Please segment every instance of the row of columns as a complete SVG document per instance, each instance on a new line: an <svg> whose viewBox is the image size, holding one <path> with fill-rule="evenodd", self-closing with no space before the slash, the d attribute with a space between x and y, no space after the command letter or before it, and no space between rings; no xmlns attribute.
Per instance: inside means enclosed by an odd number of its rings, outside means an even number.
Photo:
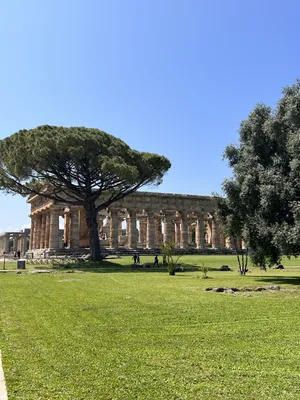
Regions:
<svg viewBox="0 0 300 400"><path fill-rule="evenodd" d="M171 241L176 243L177 247L184 248L188 248L189 244L192 240L192 223L195 227L195 242L196 248L206 248L205 237L207 230L210 232L210 241L213 248L218 248L233 247L231 243L226 240L221 232L215 219L210 217L205 219L202 214L194 215L191 219L187 212L176 213L169 211L165 211L163 216L156 216L153 210L147 210L145 215L139 215L139 231L137 228L137 213L135 209L127 209L128 215L126 221L127 225L126 234L128 240L127 247L134 249L139 246L149 248L156 248L160 247L161 243ZM63 240L66 247L78 248L81 244L81 237L82 231L87 231L85 218L85 214L81 208L70 208L66 207L62 212L57 209L51 209L32 215L31 220L30 249L57 249L62 247L62 240L60 240L59 225L59 216L63 211L64 223L64 236ZM110 208L109 213L109 246L116 249L120 245L119 240L122 235L122 220L119 215L119 209L115 208ZM102 232L103 224L103 216L99 214L98 219L99 232ZM162 230L162 220L164 225L163 233Z"/></svg>
<svg viewBox="0 0 300 400"><path fill-rule="evenodd" d="M126 234L128 238L128 248L137 248L138 244L144 247L151 248L159 247L162 242L174 241L178 247L186 249L191 241L192 231L191 224L186 213L181 213L180 218L176 217L173 212L166 211L163 218L164 230L162 235L162 217L155 217L154 211L147 211L147 216L139 217L139 237L137 237L138 230L136 226L137 222L136 214L136 210L127 210L128 213ZM119 244L120 228L121 224L118 213L118 209L110 209L110 221L109 244L111 248L117 248ZM197 248L205 248L205 222L202 215L198 215L193 220L195 224L195 240ZM220 233L218 226L214 218L207 220L207 224L210 224L211 238L212 247L216 248L225 247L224 237Z"/></svg>
<svg viewBox="0 0 300 400"><path fill-rule="evenodd" d="M31 217L30 250L38 249L55 248L59 248L59 211L54 209L47 212L42 212Z"/></svg>
<svg viewBox="0 0 300 400"><path fill-rule="evenodd" d="M62 246L59 228L59 220L60 212L56 209L51 209L32 216L31 221L30 248L31 250L40 249L57 249ZM79 247L80 243L79 211L79 209L70 210L69 208L66 208L63 213L64 219L64 244L68 247Z"/></svg>
<svg viewBox="0 0 300 400"><path fill-rule="evenodd" d="M23 234L19 232L17 233L10 233L4 234L0 236L0 254L5 253L15 252L20 251L23 255L27 250L27 236L24 232ZM10 241L12 238L12 246L10 245Z"/></svg>

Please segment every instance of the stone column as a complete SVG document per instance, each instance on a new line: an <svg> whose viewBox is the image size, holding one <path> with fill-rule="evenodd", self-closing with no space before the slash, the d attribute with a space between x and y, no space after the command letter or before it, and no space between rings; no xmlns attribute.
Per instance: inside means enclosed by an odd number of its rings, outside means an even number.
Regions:
<svg viewBox="0 0 300 400"><path fill-rule="evenodd" d="M206 220L206 225L204 226L206 226L207 242L208 245L212 244L212 223L211 219L207 219L209 220Z"/></svg>
<svg viewBox="0 0 300 400"><path fill-rule="evenodd" d="M154 217L153 210L152 212L151 210L147 212L147 248L154 248L155 244L155 232Z"/></svg>
<svg viewBox="0 0 300 400"><path fill-rule="evenodd" d="M79 210L77 209L73 209L71 212L70 218L71 222L70 231L70 247L74 248L78 248L79 246L80 239L79 224L79 215L78 217Z"/></svg>
<svg viewBox="0 0 300 400"><path fill-rule="evenodd" d="M212 218L212 247L217 249L220 248L220 239L219 230L217 222L215 218Z"/></svg>
<svg viewBox="0 0 300 400"><path fill-rule="evenodd" d="M32 231L30 232L31 238L31 250L34 250L36 245L36 237L37 223L36 216L33 216L31 217L32 221L32 225L31 227Z"/></svg>
<svg viewBox="0 0 300 400"><path fill-rule="evenodd" d="M220 230L219 234L220 236L220 248L224 249L225 247L225 239L223 231Z"/></svg>
<svg viewBox="0 0 300 400"><path fill-rule="evenodd" d="M39 213L36 217L36 232L35 245L35 249L40 249L41 230L41 216Z"/></svg>
<svg viewBox="0 0 300 400"><path fill-rule="evenodd" d="M173 213L167 211L163 213L165 214L164 218L164 243L172 241L172 226L173 228L172 221Z"/></svg>
<svg viewBox="0 0 300 400"><path fill-rule="evenodd" d="M21 254L25 255L28 249L27 246L28 248L28 244L26 235L23 235L21 241L22 239L21 246Z"/></svg>
<svg viewBox="0 0 300 400"><path fill-rule="evenodd" d="M142 247L146 247L147 229L147 219L144 217L140 217L139 222L140 222L139 239L139 243L140 243Z"/></svg>
<svg viewBox="0 0 300 400"><path fill-rule="evenodd" d="M9 236L7 235L5 235L4 240L4 250L6 254L9 252Z"/></svg>
<svg viewBox="0 0 300 400"><path fill-rule="evenodd" d="M32 250L34 249L33 245L34 243L33 239L34 235L34 227L35 221L33 216L32 215L31 220L30 236L29 249Z"/></svg>
<svg viewBox="0 0 300 400"><path fill-rule="evenodd" d="M46 248L46 239L45 241L46 235L46 214L42 214L41 221L41 238L40 245L42 249Z"/></svg>
<svg viewBox="0 0 300 400"><path fill-rule="evenodd" d="M64 244L67 244L65 245L70 246L70 223L71 225L70 216L70 209L68 208L67 207L64 211Z"/></svg>
<svg viewBox="0 0 300 400"><path fill-rule="evenodd" d="M126 230L127 244L127 248L129 248L129 244L130 232L130 219L128 216L126 219Z"/></svg>
<svg viewBox="0 0 300 400"><path fill-rule="evenodd" d="M188 243L189 245L192 241L192 222L191 218L187 218L188 232Z"/></svg>
<svg viewBox="0 0 300 400"><path fill-rule="evenodd" d="M46 215L46 219L45 236L45 248L49 248L50 246L49 242L50 236L50 215L48 211Z"/></svg>
<svg viewBox="0 0 300 400"><path fill-rule="evenodd" d="M129 234L128 247L134 249L138 248L137 247L137 237L136 218L136 211L134 210L127 210L130 216L129 221Z"/></svg>
<svg viewBox="0 0 300 400"><path fill-rule="evenodd" d="M58 210L54 209L53 208L50 212L50 223L49 242L49 248L54 249L59 249L59 214Z"/></svg>
<svg viewBox="0 0 300 400"><path fill-rule="evenodd" d="M204 248L205 246L205 238L204 225L204 221L202 216L200 214L197 218L196 231L196 247L199 248Z"/></svg>
<svg viewBox="0 0 300 400"><path fill-rule="evenodd" d="M110 209L110 248L118 249L118 209Z"/></svg>
<svg viewBox="0 0 300 400"><path fill-rule="evenodd" d="M241 237L237 237L236 244L237 249L240 250L242 249L242 241Z"/></svg>
<svg viewBox="0 0 300 400"><path fill-rule="evenodd" d="M154 222L155 230L154 237L155 239L154 246L159 249L163 241L162 225L162 221L160 216L156 216L158 217L154 217Z"/></svg>
<svg viewBox="0 0 300 400"><path fill-rule="evenodd" d="M122 235L122 225L123 219L119 219L118 224L118 236L121 237Z"/></svg>
<svg viewBox="0 0 300 400"><path fill-rule="evenodd" d="M180 225L180 221L176 220L175 223L176 228L176 232L175 239L176 247L180 247L180 242L181 232Z"/></svg>
<svg viewBox="0 0 300 400"><path fill-rule="evenodd" d="M230 237L230 248L232 249L236 249L236 247L234 237Z"/></svg>
<svg viewBox="0 0 300 400"><path fill-rule="evenodd" d="M181 212L181 243L180 247L183 248L188 248L188 233L187 218L186 214L183 212Z"/></svg>
<svg viewBox="0 0 300 400"><path fill-rule="evenodd" d="M102 238L103 230L103 214L102 216L99 212L98 214L97 219L98 224L99 240L103 239ZM85 229L84 224L84 222L82 222L82 217L80 213L80 236L81 238ZM81 214L81 211L80 212Z"/></svg>

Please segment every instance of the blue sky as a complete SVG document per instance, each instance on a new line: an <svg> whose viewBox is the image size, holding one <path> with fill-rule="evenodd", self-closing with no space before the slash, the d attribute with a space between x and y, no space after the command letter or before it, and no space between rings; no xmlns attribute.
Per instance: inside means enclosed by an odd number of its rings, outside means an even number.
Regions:
<svg viewBox="0 0 300 400"><path fill-rule="evenodd" d="M136 149L160 153L170 158L172 167L158 191L209 195L220 190L222 181L231 174L222 158L224 147L229 143L238 141L238 129L240 121L245 119L256 103L261 102L274 106L280 97L283 86L294 83L299 74L300 3L292 0L152 0L50 0L12 0L0 2L1 23L0 28L1 53L0 74L0 139L22 129L35 127L42 124L97 127L121 138ZM29 222L29 208L24 198L0 195L0 230L20 229Z"/></svg>

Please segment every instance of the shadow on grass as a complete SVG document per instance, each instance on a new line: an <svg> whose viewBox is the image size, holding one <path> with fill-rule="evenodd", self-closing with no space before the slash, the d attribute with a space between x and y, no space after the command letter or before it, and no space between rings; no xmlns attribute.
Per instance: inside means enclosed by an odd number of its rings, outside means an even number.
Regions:
<svg viewBox="0 0 300 400"><path fill-rule="evenodd" d="M280 284L284 285L287 284L296 285L300 285L300 276L271 276L267 277L261 278L256 279L256 281L268 283L273 284Z"/></svg>
<svg viewBox="0 0 300 400"><path fill-rule="evenodd" d="M61 264L53 265L52 268L56 270L65 271L71 270L75 271L77 270L85 272L104 273L122 272L133 273L146 273L153 272L168 273L167 268L162 266L160 267L143 267L142 265L134 266L131 264L122 265L109 261L102 261L100 262L85 262L79 263ZM190 271L198 271L198 267L188 266L183 266L184 270L177 271L179 272Z"/></svg>
<svg viewBox="0 0 300 400"><path fill-rule="evenodd" d="M139 267L133 267L132 264L125 265L121 265L110 261L103 261L99 262L89 262L77 263L63 264L53 265L53 269L64 271L71 270L78 270L86 272L102 273L123 272L164 272L168 271L163 267L159 268L145 268L141 266Z"/></svg>

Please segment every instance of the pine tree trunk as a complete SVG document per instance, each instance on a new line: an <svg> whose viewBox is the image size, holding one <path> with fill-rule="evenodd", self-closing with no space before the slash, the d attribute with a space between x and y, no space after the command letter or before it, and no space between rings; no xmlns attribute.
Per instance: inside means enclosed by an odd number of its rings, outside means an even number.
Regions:
<svg viewBox="0 0 300 400"><path fill-rule="evenodd" d="M89 241L90 249L90 257L91 261L102 261L100 245L98 228L97 213L94 202L90 203L85 206L86 215L86 219L88 230Z"/></svg>

